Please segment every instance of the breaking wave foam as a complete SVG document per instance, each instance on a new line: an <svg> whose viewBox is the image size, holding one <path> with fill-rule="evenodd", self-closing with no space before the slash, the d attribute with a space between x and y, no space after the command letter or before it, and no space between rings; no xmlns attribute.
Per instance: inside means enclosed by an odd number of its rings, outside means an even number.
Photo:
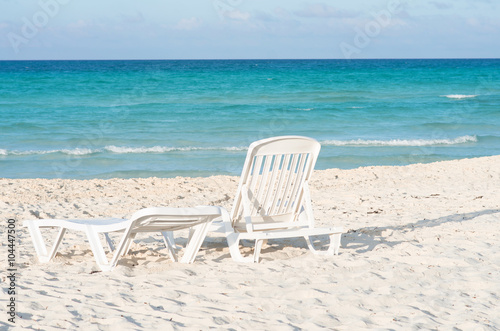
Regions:
<svg viewBox="0 0 500 331"><path fill-rule="evenodd" d="M248 149L247 147L172 147L164 146L142 147L134 147L109 145L102 148L93 149L89 148L57 149L51 150L33 150L23 151L0 149L0 156L17 155L17 156L36 155L54 154L59 153L68 155L81 156L89 155L99 153L130 154L162 153L177 152L204 151L244 151ZM353 140L330 140L322 141L321 144L325 146L421 146L444 145L451 145L460 144L478 141L476 136L463 136L453 139L432 139L428 140L424 139L402 140L398 139L388 140L365 140L361 139Z"/></svg>
<svg viewBox="0 0 500 331"><path fill-rule="evenodd" d="M5 149L0 149L0 154L5 156L10 155L24 156L25 155L40 155L60 153L70 155L82 156L91 154L109 152L117 154L129 154L133 153L137 154L150 153L164 153L176 151L195 151L212 150L235 151L243 151L247 149L246 147L168 147L164 146L144 147L131 147L110 145L103 148L92 149L88 148L61 149L47 150L37 150L19 151L15 150L9 151Z"/></svg>
<svg viewBox="0 0 500 331"><path fill-rule="evenodd" d="M137 153L163 153L168 152L173 150L173 148L169 147L153 146L155 147L126 147L110 146L106 146L104 149L107 151L118 154Z"/></svg>
<svg viewBox="0 0 500 331"><path fill-rule="evenodd" d="M244 147L167 147L163 146L145 147L124 147L110 146L106 146L105 150L118 154L133 153L141 154L142 153L163 153L175 151L194 151L213 150L236 151L241 151L247 149Z"/></svg>
<svg viewBox="0 0 500 331"><path fill-rule="evenodd" d="M460 99L473 98L477 96L478 95L464 95L458 94L455 94L451 95L445 95L443 96L451 99Z"/></svg>
<svg viewBox="0 0 500 331"><path fill-rule="evenodd" d="M68 149L46 150L34 150L20 151L16 150L10 151L4 149L0 149L0 155L16 155L20 156L25 155L40 155L58 153L66 154L71 155L86 155L96 153L97 151L86 148L75 148L73 149Z"/></svg>
<svg viewBox="0 0 500 331"><path fill-rule="evenodd" d="M363 139L342 141L338 140L329 140L321 142L322 145L331 146L421 146L444 145L450 145L461 144L471 142L477 142L477 136L462 136L454 139L418 139L402 140L398 139L388 140L361 140Z"/></svg>
<svg viewBox="0 0 500 331"><path fill-rule="evenodd" d="M77 148L73 149L64 149L59 152L61 152L65 154L72 155L86 155L95 153L95 151L87 148Z"/></svg>

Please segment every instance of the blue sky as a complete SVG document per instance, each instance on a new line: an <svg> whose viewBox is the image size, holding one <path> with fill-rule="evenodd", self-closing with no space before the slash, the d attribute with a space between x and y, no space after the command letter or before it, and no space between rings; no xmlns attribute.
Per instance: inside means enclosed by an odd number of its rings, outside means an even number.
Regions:
<svg viewBox="0 0 500 331"><path fill-rule="evenodd" d="M445 58L500 57L500 4L498 0L366 0L309 1L301 0L119 0L0 0L0 60L15 59L182 59L317 58Z"/></svg>

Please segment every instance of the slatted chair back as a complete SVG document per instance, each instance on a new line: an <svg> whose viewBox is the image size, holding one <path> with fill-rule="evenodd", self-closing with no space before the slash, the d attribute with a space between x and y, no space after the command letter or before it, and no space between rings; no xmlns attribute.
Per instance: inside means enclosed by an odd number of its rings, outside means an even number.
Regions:
<svg viewBox="0 0 500 331"><path fill-rule="evenodd" d="M314 168L321 146L316 140L310 138L297 136L283 136L260 140L250 145L247 155L232 212L233 227L239 231L245 231L249 232L263 230L288 228L305 225L300 223L298 216L301 210L309 179Z"/></svg>

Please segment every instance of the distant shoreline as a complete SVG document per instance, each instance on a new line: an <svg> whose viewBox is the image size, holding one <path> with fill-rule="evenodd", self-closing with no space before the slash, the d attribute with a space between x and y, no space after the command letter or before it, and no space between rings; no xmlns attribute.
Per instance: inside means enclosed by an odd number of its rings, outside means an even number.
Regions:
<svg viewBox="0 0 500 331"><path fill-rule="evenodd" d="M275 58L277 59L269 58L259 58L253 59L243 58L239 59L235 58L233 59L207 59L203 58L197 59L193 58L185 59L0 59L0 62L17 61L21 62L38 61L357 61L386 60L390 61L397 60L407 61L418 60L486 60L500 60L500 58L495 57L487 58L489 57L466 58L434 58L430 57L428 58L362 58L356 59L334 58Z"/></svg>

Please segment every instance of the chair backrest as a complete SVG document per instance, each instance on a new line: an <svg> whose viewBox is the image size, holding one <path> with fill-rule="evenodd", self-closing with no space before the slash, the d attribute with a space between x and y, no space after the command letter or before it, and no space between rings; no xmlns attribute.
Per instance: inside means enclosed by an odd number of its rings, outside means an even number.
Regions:
<svg viewBox="0 0 500 331"><path fill-rule="evenodd" d="M290 227L298 225L298 215L303 202L305 188L314 168L321 146L317 141L311 138L296 136L282 136L257 141L251 144L248 151L231 215L234 229L252 231Z"/></svg>

